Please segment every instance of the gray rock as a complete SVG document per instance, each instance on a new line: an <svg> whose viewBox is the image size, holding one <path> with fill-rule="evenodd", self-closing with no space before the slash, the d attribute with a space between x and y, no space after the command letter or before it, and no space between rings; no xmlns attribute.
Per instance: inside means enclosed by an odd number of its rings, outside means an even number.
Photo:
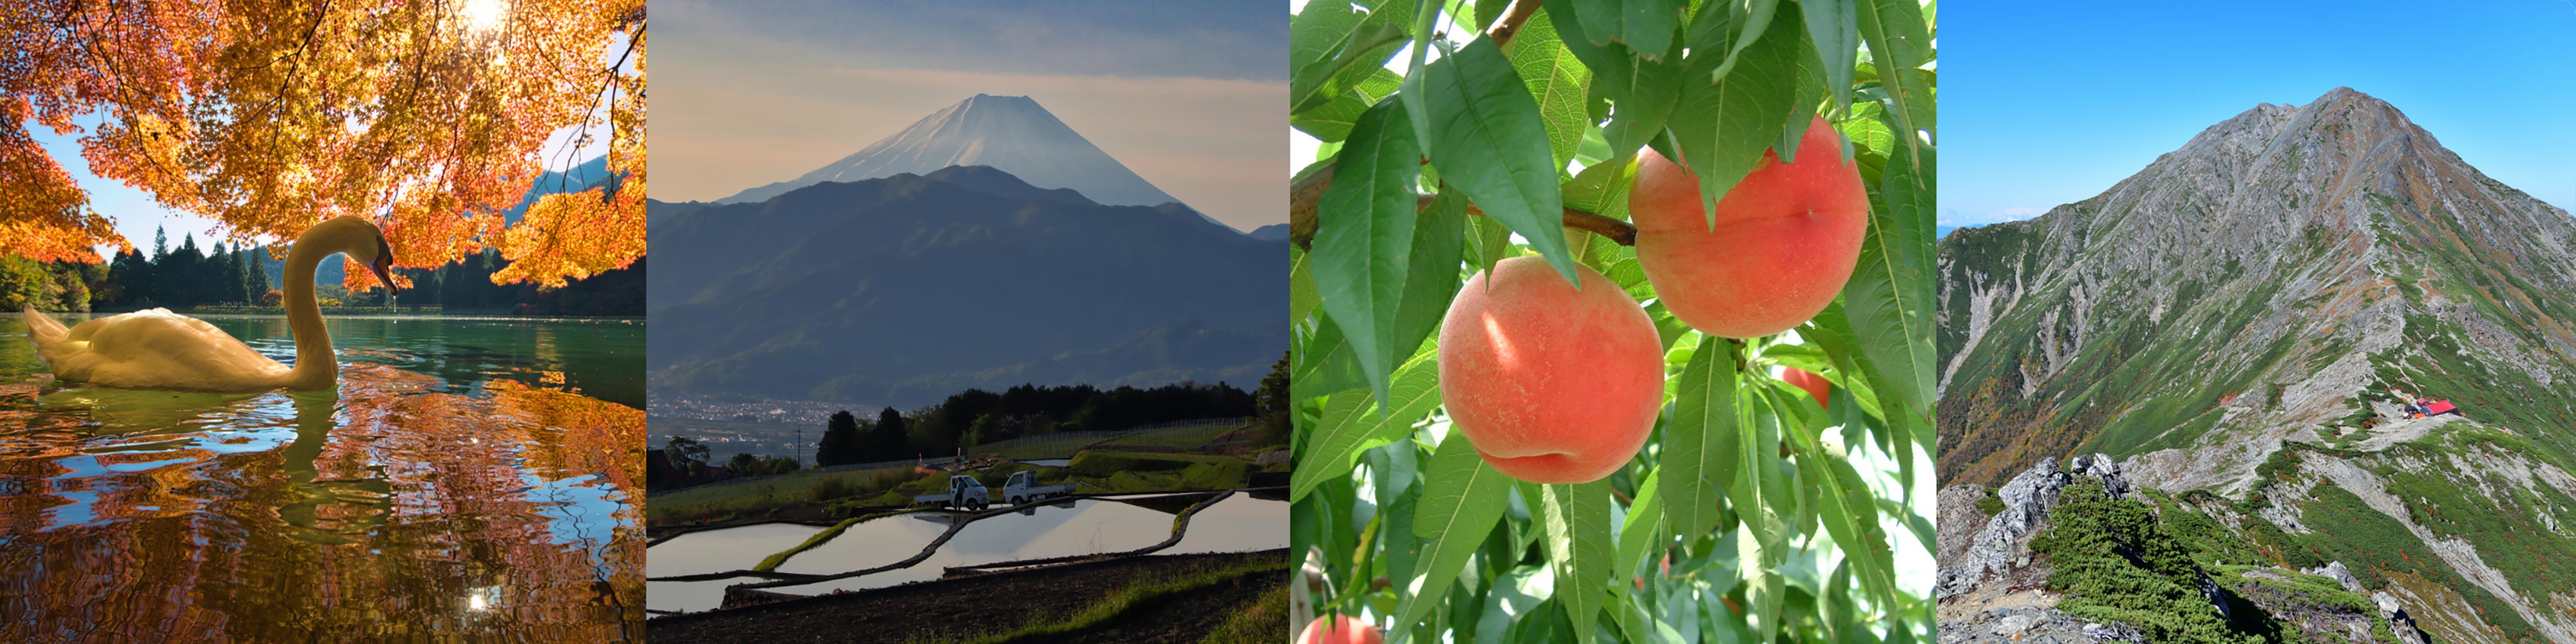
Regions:
<svg viewBox="0 0 2576 644"><path fill-rule="evenodd" d="M2016 614L1997 621L1996 626L1990 631L1995 634L2008 637L2028 631L2035 625L2035 617L2028 615Z"/></svg>
<svg viewBox="0 0 2576 644"><path fill-rule="evenodd" d="M2304 571L2309 574L2324 576L2335 580L2348 590L2357 593L2365 591L2358 579L2339 561L2334 561L2325 566Z"/></svg>
<svg viewBox="0 0 2576 644"><path fill-rule="evenodd" d="M2090 476L2102 481L2108 494L2114 498L2126 498L2132 488L2131 484L2123 475L2122 467L2117 461L2106 454L2078 455L2072 459L2070 471L2073 475Z"/></svg>
<svg viewBox="0 0 2576 644"><path fill-rule="evenodd" d="M2090 623L2051 608L2041 607L2003 608L1981 611L1976 614L1941 618L1937 624L1937 641L1941 644L2094 644L2102 642L2144 642L2135 630L2117 623Z"/></svg>
<svg viewBox="0 0 2576 644"><path fill-rule="evenodd" d="M2076 455L2069 470L2059 471L2055 459L2043 459L2006 483L1995 494L2003 506L1974 536L1963 554L1946 560L1936 579L1938 596L1946 599L1979 586L1994 574L2029 565L2028 538L2040 529L2058 503L2060 494L2080 476L2098 479L2114 497L2125 498L2133 488L2116 459L2104 454Z"/></svg>
<svg viewBox="0 0 2576 644"><path fill-rule="evenodd" d="M2430 636L2420 629L2412 616L2405 611L2396 597L2386 591L2373 593L2371 597L2379 611L2381 618L2385 620L2401 644L2429 644Z"/></svg>

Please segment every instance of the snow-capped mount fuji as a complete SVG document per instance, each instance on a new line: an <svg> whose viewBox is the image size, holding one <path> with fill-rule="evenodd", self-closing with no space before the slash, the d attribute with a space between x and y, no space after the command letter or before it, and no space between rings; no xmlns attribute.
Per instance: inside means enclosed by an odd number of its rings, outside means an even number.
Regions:
<svg viewBox="0 0 2576 644"><path fill-rule="evenodd" d="M1100 204L1153 206L1178 202L1089 141L1029 97L979 94L933 113L902 130L841 159L791 180L749 189L715 203L724 204L761 202L798 188L824 182L850 182L908 173L924 175L952 166L992 166L1039 188L1069 188Z"/></svg>

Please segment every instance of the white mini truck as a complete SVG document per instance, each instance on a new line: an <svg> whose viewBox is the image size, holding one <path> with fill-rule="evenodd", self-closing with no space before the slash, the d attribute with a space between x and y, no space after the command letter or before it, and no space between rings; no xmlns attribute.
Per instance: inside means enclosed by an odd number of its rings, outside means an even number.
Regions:
<svg viewBox="0 0 2576 644"><path fill-rule="evenodd" d="M957 508L979 511L990 505L991 497L989 490L971 475L955 475L950 477L948 490L944 492L915 496L914 505L931 505L940 507Z"/></svg>
<svg viewBox="0 0 2576 644"><path fill-rule="evenodd" d="M1005 486L1005 497L1009 504L1015 506L1025 503L1068 494L1073 492L1073 484L1038 485L1033 471L1023 471L1012 474Z"/></svg>

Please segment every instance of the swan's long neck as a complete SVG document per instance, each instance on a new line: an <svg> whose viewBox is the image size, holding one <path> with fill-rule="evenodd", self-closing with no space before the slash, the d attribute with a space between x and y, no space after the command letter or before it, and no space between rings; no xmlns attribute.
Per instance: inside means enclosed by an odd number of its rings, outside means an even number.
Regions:
<svg viewBox="0 0 2576 644"><path fill-rule="evenodd" d="M328 388L336 381L337 363L332 343L318 308L315 283L319 262L326 257L342 251L333 243L332 227L326 224L314 227L299 238L291 249L285 264L284 306L297 353L297 360L287 378L288 383L302 389Z"/></svg>

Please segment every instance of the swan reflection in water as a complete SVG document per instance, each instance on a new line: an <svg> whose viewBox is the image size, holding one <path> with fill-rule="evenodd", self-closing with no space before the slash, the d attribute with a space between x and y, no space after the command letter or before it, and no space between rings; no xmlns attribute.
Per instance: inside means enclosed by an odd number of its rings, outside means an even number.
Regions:
<svg viewBox="0 0 2576 644"><path fill-rule="evenodd" d="M642 616L640 493L643 411L565 391L494 379L460 395L438 378L372 364L350 364L333 390L228 394L59 386L40 372L0 388L0 641L46 640L74 632L105 641L300 641L325 633L368 639L482 639L604 641L640 637L632 628Z"/></svg>

